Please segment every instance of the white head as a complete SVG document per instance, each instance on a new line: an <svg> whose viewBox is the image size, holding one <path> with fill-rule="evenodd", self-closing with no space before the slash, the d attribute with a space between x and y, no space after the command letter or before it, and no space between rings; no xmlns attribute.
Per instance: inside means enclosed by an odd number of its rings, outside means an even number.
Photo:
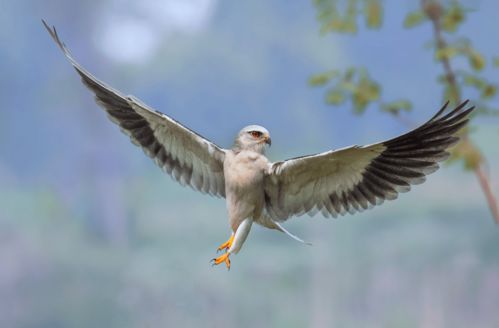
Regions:
<svg viewBox="0 0 499 328"><path fill-rule="evenodd" d="M237 151L246 150L251 150L259 153L263 153L265 149L265 144L271 145L271 139L268 130L261 126L255 125L251 125L242 129L237 135L234 143L233 150Z"/></svg>

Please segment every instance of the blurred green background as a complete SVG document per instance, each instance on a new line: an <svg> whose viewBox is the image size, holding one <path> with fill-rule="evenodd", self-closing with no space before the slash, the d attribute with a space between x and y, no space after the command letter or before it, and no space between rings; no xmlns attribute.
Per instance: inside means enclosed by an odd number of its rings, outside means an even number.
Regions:
<svg viewBox="0 0 499 328"><path fill-rule="evenodd" d="M119 90L138 97L224 147L229 147L237 130L249 124L261 124L270 130L274 144L268 155L274 160L357 144L370 143L400 134L408 128L373 109L359 117L351 114L351 104L329 107L324 101L324 91L308 86L310 75L333 68L362 64L379 80L387 97L413 99L414 111L404 116L417 123L429 118L442 104L441 88L435 78L441 68L424 46L431 36L429 26L408 30L402 29L404 14L418 7L419 1L385 1L384 26L380 31L362 31L356 36L330 34L321 36L316 7L309 1L145 0L67 1L0 1L0 231L0 327L442 327L499 327L499 237L476 178L457 165L446 166L408 194L373 210L335 220L307 216L290 220L285 226L314 245L309 247L297 243L279 233L255 227L240 254L232 258L232 271L208 265L218 245L229 237L225 202L182 188L166 176L106 118L43 28L41 18L54 25L77 59L98 77ZM493 0L462 1L473 9L462 27L475 45L488 54L499 55L497 38L499 3ZM476 118L471 138L487 156L493 191L498 192L499 131L497 118ZM498 68L486 74L497 81Z"/></svg>

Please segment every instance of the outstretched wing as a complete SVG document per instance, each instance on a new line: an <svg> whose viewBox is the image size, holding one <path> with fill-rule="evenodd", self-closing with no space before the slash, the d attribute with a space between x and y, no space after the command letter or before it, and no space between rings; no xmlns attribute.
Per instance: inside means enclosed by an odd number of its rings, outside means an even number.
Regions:
<svg viewBox="0 0 499 328"><path fill-rule="evenodd" d="M54 26L51 28L43 21L46 28L52 37L81 77L82 81L95 95L96 101L107 113L110 120L117 124L124 133L129 136L132 142L142 148L145 153L150 157L166 172L182 185L187 185L204 193L208 193L216 196L225 197L225 184L223 172L223 163L225 156L225 151L213 143L192 131L166 115L151 109L133 96L125 96L97 79L76 62L64 44L60 40Z"/></svg>
<svg viewBox="0 0 499 328"><path fill-rule="evenodd" d="M445 151L460 139L454 134L468 122L468 116L475 107L466 108L467 100L447 114L443 114L447 104L430 120L418 128L406 134L387 141L366 146L353 146L334 151L277 162L272 164L265 182L265 190L266 210L275 221L283 221L294 215L299 215L307 212L312 214L319 210L326 216L336 216L363 210L382 203L385 199L392 200L397 198L398 193L409 191L411 185L425 182L425 176L438 170L438 162L445 160L449 154Z"/></svg>

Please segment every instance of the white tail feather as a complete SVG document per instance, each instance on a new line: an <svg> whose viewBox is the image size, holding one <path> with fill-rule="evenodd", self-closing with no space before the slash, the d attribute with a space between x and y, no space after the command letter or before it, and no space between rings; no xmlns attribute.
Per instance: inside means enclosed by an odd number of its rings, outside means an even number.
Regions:
<svg viewBox="0 0 499 328"><path fill-rule="evenodd" d="M274 222L274 224L279 228L277 229L284 233L291 238L301 243L312 246L312 243L308 242L306 242L300 238L291 233L285 229L282 225L277 222Z"/></svg>

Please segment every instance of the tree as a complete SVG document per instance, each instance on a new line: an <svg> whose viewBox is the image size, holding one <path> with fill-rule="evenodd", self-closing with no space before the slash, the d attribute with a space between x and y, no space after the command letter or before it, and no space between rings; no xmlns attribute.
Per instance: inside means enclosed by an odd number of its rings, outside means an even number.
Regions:
<svg viewBox="0 0 499 328"><path fill-rule="evenodd" d="M407 14L402 25L408 29L424 24L431 24L433 32L431 46L434 57L443 67L443 73L437 76L438 81L442 86L443 97L453 105L461 103L463 89L473 88L478 96L472 101L477 108L475 115L486 115L495 116L499 115L499 109L493 109L489 102L497 96L497 85L483 77L484 71L492 66L499 67L499 57L491 57L491 66L484 56L473 45L471 40L457 34L461 25L470 11L462 6L458 0L421 0L419 8ZM370 104L375 104L382 111L401 121L401 112L412 110L412 102L407 99L385 100L382 96L382 89L379 83L371 77L367 69L362 67L351 67L344 70L336 69L313 75L308 82L313 86L327 86L326 102L334 107L351 101L354 114L363 114ZM382 27L383 21L384 3L380 0L314 0L322 33L334 33L357 34L359 21L363 18L368 29L378 29ZM486 198L493 218L499 225L499 210L497 201L490 186L489 178L484 169L486 160L479 148L469 139L470 129L466 128L459 132L463 140L451 150L450 161L463 163L464 169L475 174ZM459 57L467 58L469 68L465 70L455 70L452 61Z"/></svg>

